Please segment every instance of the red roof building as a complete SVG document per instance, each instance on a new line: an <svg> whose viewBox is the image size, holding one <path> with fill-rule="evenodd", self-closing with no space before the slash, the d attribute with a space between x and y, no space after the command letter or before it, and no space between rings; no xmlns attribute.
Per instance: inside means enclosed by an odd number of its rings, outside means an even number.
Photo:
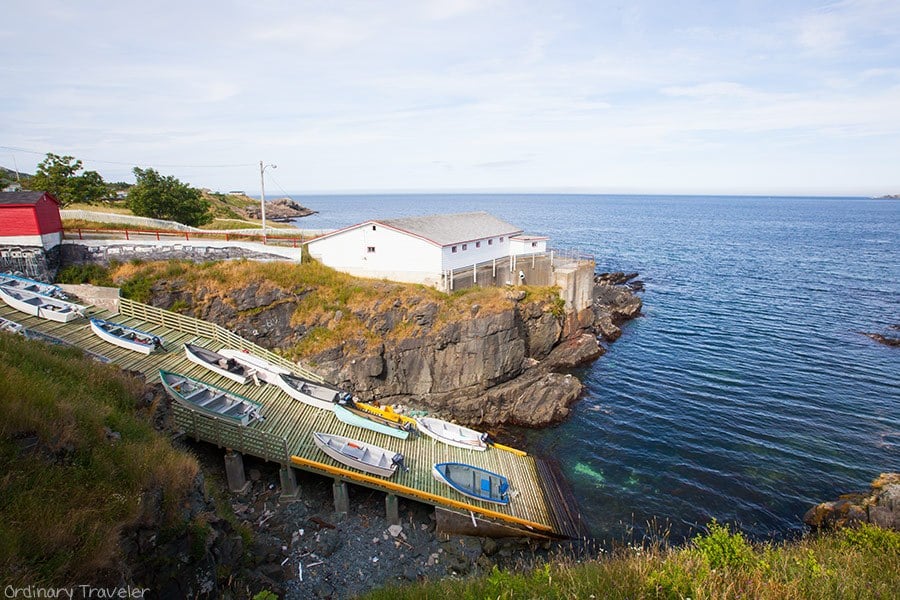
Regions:
<svg viewBox="0 0 900 600"><path fill-rule="evenodd" d="M0 192L0 246L34 246L49 249L59 245L62 239L62 225L58 201L51 193L36 191Z"/></svg>

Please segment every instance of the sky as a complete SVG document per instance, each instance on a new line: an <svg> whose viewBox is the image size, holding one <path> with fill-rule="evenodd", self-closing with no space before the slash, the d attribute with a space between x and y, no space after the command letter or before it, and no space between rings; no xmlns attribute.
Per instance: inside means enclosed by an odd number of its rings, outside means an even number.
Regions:
<svg viewBox="0 0 900 600"><path fill-rule="evenodd" d="M0 26L0 165L31 172L47 152L74 156L109 181L133 181L132 166L152 167L198 187L259 193L261 160L278 167L265 169L266 195L288 193L434 191L720 194L882 195L900 193L900 3L896 0L846 0L612 1L496 0L170 2L6 0Z"/></svg>

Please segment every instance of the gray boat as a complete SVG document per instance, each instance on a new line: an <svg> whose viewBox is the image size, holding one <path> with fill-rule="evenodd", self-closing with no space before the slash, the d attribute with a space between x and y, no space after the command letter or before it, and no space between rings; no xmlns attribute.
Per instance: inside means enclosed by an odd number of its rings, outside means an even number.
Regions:
<svg viewBox="0 0 900 600"><path fill-rule="evenodd" d="M232 392L187 376L163 370L159 370L160 378L166 390L173 399L190 409L210 417L230 423L245 426L256 420L262 420L261 405L253 400Z"/></svg>

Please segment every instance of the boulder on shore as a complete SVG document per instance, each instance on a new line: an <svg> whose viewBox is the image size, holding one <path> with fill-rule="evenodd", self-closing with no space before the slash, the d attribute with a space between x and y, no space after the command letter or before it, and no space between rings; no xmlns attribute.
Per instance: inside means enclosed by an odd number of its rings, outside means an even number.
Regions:
<svg viewBox="0 0 900 600"><path fill-rule="evenodd" d="M812 528L829 530L868 523L882 528L900 530L900 473L884 473L872 482L870 491L866 493L853 493L841 495L837 500L821 503L809 509L802 520Z"/></svg>

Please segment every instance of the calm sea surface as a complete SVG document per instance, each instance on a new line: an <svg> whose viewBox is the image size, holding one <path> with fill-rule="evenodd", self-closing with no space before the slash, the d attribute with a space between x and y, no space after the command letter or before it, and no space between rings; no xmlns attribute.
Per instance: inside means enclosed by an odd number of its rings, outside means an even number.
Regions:
<svg viewBox="0 0 900 600"><path fill-rule="evenodd" d="M560 459L596 537L622 540L632 528L641 533L649 520L668 524L675 540L712 519L735 522L757 538L789 536L801 527L800 517L811 504L866 486L881 471L900 470L900 349L881 346L857 332L866 331L900 335L887 327L900 323L900 201L853 198L795 198L550 195L417 195L293 196L321 213L298 221L303 228L335 228L374 218L484 210L534 233L548 234L554 247L580 250L595 255L600 270L639 271L647 286L643 295L645 316L626 325L623 337L611 346L608 354L580 373L587 390L568 421L555 428L526 432L533 451Z"/></svg>

